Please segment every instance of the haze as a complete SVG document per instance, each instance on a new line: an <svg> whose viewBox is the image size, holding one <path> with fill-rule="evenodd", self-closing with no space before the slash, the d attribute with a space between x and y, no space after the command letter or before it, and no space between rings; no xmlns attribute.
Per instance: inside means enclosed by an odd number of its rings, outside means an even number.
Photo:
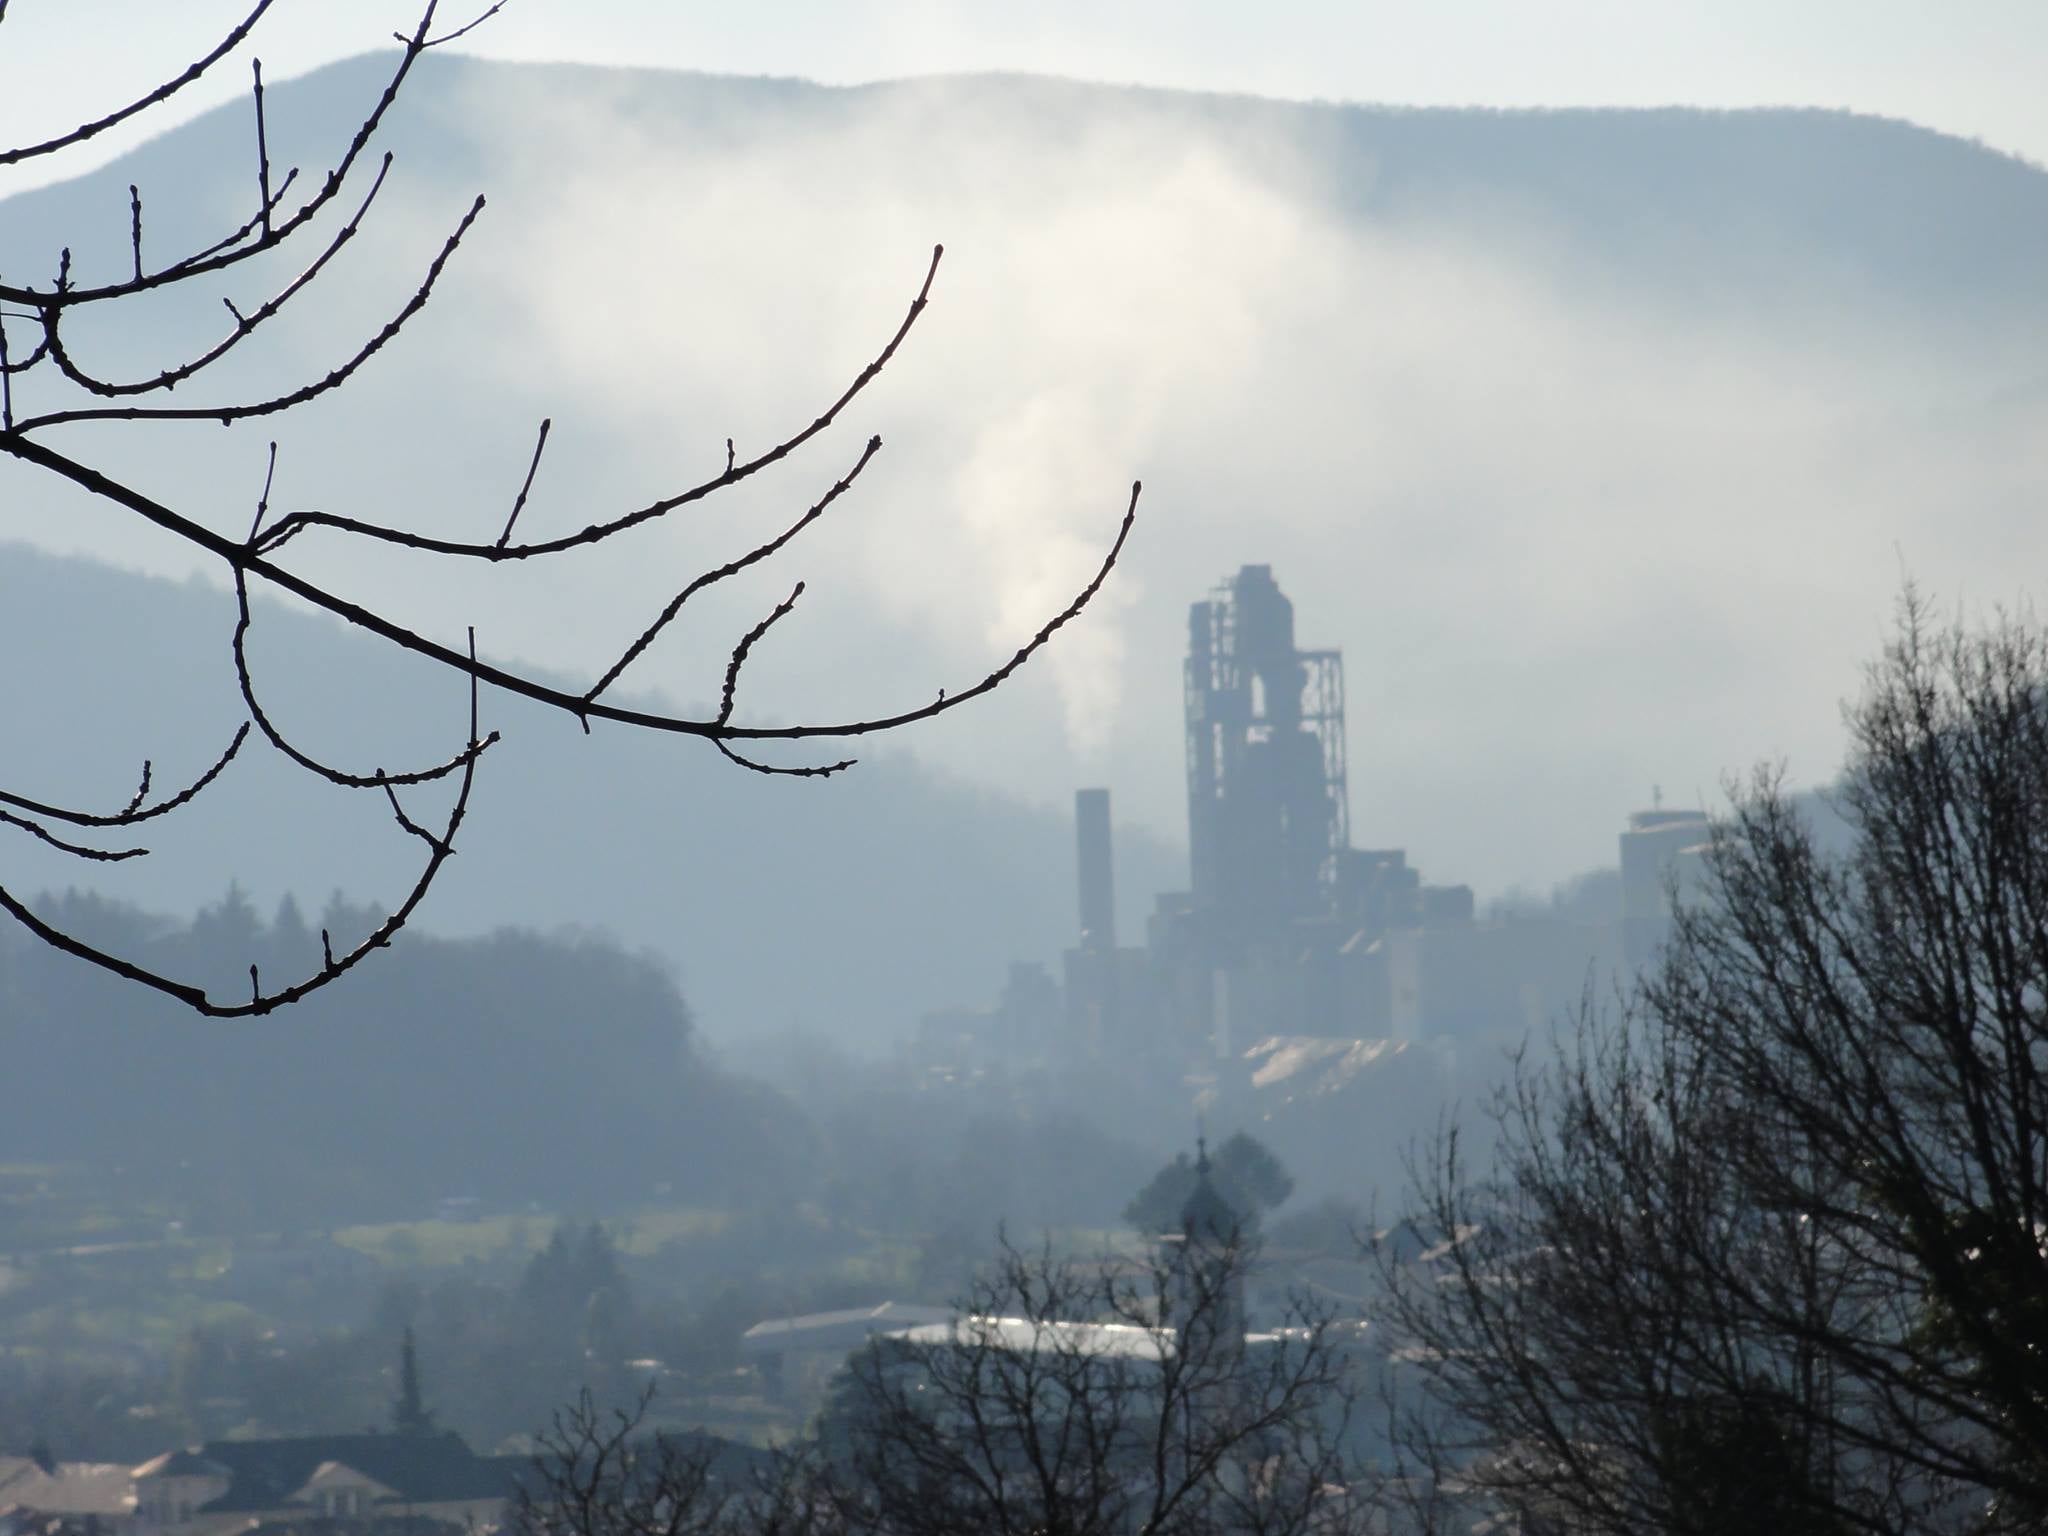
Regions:
<svg viewBox="0 0 2048 1536"><path fill-rule="evenodd" d="M515 0L462 50L384 42L404 4L292 4L149 136L118 131L60 169L0 185L0 1529L44 1536L617 1536L619 1504L556 1508L565 1463L642 1426L687 1431L694 1490L651 1489L650 1519L697 1530L689 1505L749 1469L808 1529L891 1489L871 1436L983 1434L991 1481L1066 1494L1066 1462L1011 1479L1040 1413L1136 1403L1079 1460L1098 1497L1192 1476L1184 1524L1342 1505L1390 1467L1409 1382L1478 1363L1484 1390L1451 1404L1456 1499L1528 1466L1581 1466L1603 1502L1608 1431L1534 1442L1486 1414L1584 1342L1707 1363L1698 1393L1607 1419L1686 1478L1669 1506L1722 1510L1694 1476L1818 1507L1806 1455L1878 1442L1782 1413L1891 1412L1904 1468L2027 1424L2002 1360L2040 1258L1997 1202L2039 1162L2042 1104L2002 1128L2036 1058L2048 566L2048 11L2008 4L732 8ZM169 78L235 5L0 0L0 153ZM1554 1331L1419 1332L1400 1299L1583 1309ZM954 1518L942 1465L875 1527L1137 1529L1122 1518ZM1543 1369L1485 1372L1487 1338L1534 1339ZM346 146L367 146L335 204L299 203ZM1983 1466L2035 1480L2023 1439L1989 1440ZM1973 1528L2003 1481L1940 1505ZM1870 1323L1810 1370L1838 1311Z"/></svg>
<svg viewBox="0 0 2048 1536"><path fill-rule="evenodd" d="M1183 606L1246 559L1273 564L1300 607L1305 638L1348 654L1353 823L1363 844L1406 847L1431 873L1491 892L1548 886L1608 858L1625 813L1651 799L1710 804L1727 774L1769 759L1818 784L1839 764L1837 713L1908 575L1949 605L2009 602L2041 555L2039 307L2022 277L2038 182L2015 163L1872 122L1837 153L1828 120L1783 119L1803 161L1734 122L1631 139L1622 119L1529 119L1532 131L1447 126L1441 177L1403 160L1388 118L1211 98L945 80L844 94L604 72L480 83L456 70L434 98L435 153L402 167L378 240L357 251L362 317L398 298L473 188L493 200L454 285L368 390L322 409L331 430L287 441L280 496L332 507L417 503L437 526L480 527L511 491L532 421L553 413L560 429L532 516L567 523L714 465L727 437L760 443L829 398L898 318L936 240L948 245L932 311L854 422L741 502L750 521L666 529L674 564L581 565L532 590L377 562L347 568L445 635L475 620L489 647L569 670L598 671L627 638L609 615L649 608L710 550L811 500L875 430L888 450L808 551L806 610L752 666L752 707L773 719L889 710L963 684L1010 650L1085 578L1136 476L1151 487L1136 544L1103 600L1002 701L901 743L947 772L1047 808L1087 781L1113 785L1123 816L1169 840L1184 827L1178 676ZM1895 219L1880 157L1891 143L1925 146L1925 180L1969 219L2006 217L1969 188L2011 182L2020 243L1959 257L1938 230ZM723 646L783 576L708 603L633 678L685 699L709 694ZM49 546L181 576L185 558L68 512L33 534ZM403 432L431 399L440 432ZM317 361L327 332L308 326L300 356Z"/></svg>

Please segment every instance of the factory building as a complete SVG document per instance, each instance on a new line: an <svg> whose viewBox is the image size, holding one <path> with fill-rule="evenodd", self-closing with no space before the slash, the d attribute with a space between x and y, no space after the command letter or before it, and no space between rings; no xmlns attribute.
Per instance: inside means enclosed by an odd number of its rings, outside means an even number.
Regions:
<svg viewBox="0 0 2048 1536"><path fill-rule="evenodd" d="M1040 967L1018 966L989 1022L1011 1060L1074 1067L1113 1060L1176 1079L1191 1072L1226 1083L1279 1040L1432 1041L1518 1037L1547 1027L1650 953L1668 929L1673 890L1695 881L1708 826L1698 814L1637 813L1622 836L1619 909L1589 917L1537 910L1481 919L1468 885L1427 885L1402 850L1351 847L1342 653L1298 645L1294 609L1266 565L1247 565L1190 608L1184 682L1189 888L1156 896L1141 947L1118 944L1110 791L1081 789L1075 801L1078 940L1065 954L1058 983Z"/></svg>

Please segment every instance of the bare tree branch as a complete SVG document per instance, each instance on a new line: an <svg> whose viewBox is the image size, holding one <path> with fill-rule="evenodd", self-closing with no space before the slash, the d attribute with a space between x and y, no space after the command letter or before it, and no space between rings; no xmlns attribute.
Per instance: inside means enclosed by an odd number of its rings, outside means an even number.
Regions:
<svg viewBox="0 0 2048 1536"><path fill-rule="evenodd" d="M175 77L108 114L49 139L29 145L0 150L0 167L61 151L90 138L174 97L204 74L244 40L269 9L274 0L258 0L251 10L215 47ZM0 17L4 17L5 4L0 4Z"/></svg>
<svg viewBox="0 0 2048 1536"><path fill-rule="evenodd" d="M484 208L485 199L478 195L430 264L422 283L396 315L359 347L351 357L321 378L290 391L258 401L196 408L144 407L103 407L51 412L19 422L14 431L24 434L53 426L89 421L217 421L223 425L291 410L340 387L398 335L407 322L425 306L449 259ZM58 308L46 309L46 329L53 355L60 355L56 337ZM215 360L253 327L253 320L217 347L207 361ZM151 381L143 389L164 387L190 375L190 368L167 381ZM96 393L116 394L135 392L106 386ZM353 233L353 226L345 228L337 240L344 240ZM296 290L295 283L282 297Z"/></svg>
<svg viewBox="0 0 2048 1536"><path fill-rule="evenodd" d="M301 509L270 520L279 443L270 442L263 487L241 539L44 440L48 429L87 423L235 423L287 414L358 379L424 307L485 206L478 195L445 238L409 298L334 368L258 398L184 407L138 401L200 380L289 303L331 272L364 224L394 168L386 152L357 205L298 272L253 309L220 297L234 323L223 338L196 356L112 379L74 355L66 323L72 315L205 280L281 248L311 226L350 181L422 53L464 37L503 8L501 0L459 27L434 33L438 0L426 0L389 74L313 192L287 206L299 170L275 177L267 91L259 59L251 63L257 206L237 227L188 255L152 266L144 249L140 184L130 184L128 272L119 282L81 283L68 245L47 288L0 283L0 454L184 541L227 569L237 604L228 657L248 717L219 759L189 786L151 805L149 765L134 799L112 816L74 811L0 792L0 818L70 856L109 863L138 856L142 849L105 850L56 836L45 823L100 829L124 827L176 812L216 782L253 732L296 768L342 791L381 793L401 836L426 844L415 886L361 945L338 957L323 932L321 966L311 977L268 993L253 966L249 999L230 1003L54 928L2 888L0 905L46 942L215 1017L263 1014L334 980L400 931L453 851L480 757L500 736L479 732L476 697L483 684L506 690L576 719L588 731L593 720L707 740L733 764L771 776L824 777L850 768L852 759L800 767L765 764L738 750L746 742L868 735L935 716L999 687L1093 598L1121 554L1135 517L1138 485L1109 551L1085 588L1005 662L965 688L886 715L746 726L733 720L740 672L756 644L792 609L803 583L730 647L716 714L700 717L613 705L603 696L665 632L692 597L780 554L850 489L881 446L873 435L851 469L782 531L684 583L589 688L577 693L523 670L478 659L473 630L461 651L304 571L278 563L301 534L320 529L413 553L498 561L536 559L602 543L759 474L824 433L893 359L927 305L944 248L936 245L916 295L886 343L819 415L744 462L729 437L723 473L654 502L555 538L513 543L551 433L552 417L543 420L510 514L493 542L458 541L429 536L406 525ZM364 632L462 675L470 694L470 726L464 747L443 762L401 770L343 768L290 741L260 695L249 656L253 581L268 584ZM156 91L58 138L0 154L0 166L68 148L176 94L242 42L270 5L263 0L212 51ZM446 825L437 829L408 810L400 790L452 778L459 783ZM8 321L32 323L41 334L26 357L10 352ZM22 391L54 392L30 411L17 410ZM113 404L78 404L77 391Z"/></svg>
<svg viewBox="0 0 2048 1536"><path fill-rule="evenodd" d="M222 301L236 321L235 327L217 344L189 362L165 368L149 379L125 383L106 381L89 374L77 366L60 339L61 310L53 307L43 311L43 335L38 355L46 350L67 380L99 396L117 397L170 389L221 359L320 275L325 265L354 237L386 179L393 158L387 153L362 203L311 264L270 299L246 314L229 299ZM23 423L23 431L39 423ZM201 411L200 416L209 417L216 413Z"/></svg>
<svg viewBox="0 0 2048 1536"><path fill-rule="evenodd" d="M591 524L571 536L521 545L485 544L438 539L400 527L380 525L317 511L300 513L280 521L265 545L266 554L307 528L324 527L425 552L493 560L533 558L594 544L744 480L788 456L824 430L885 368L928 303L931 287L944 250L936 245L923 283L900 326L878 354L823 413L807 426L755 458L735 466L731 439L727 439L728 467L723 474L612 520Z"/></svg>
<svg viewBox="0 0 2048 1536"><path fill-rule="evenodd" d="M113 828L129 826L165 815L181 808L214 782L236 756L247 737L250 727L245 721L237 730L222 755L192 783L154 806L143 807L142 802L150 783L151 764L145 760L141 790L123 811L108 815L74 811L0 791L0 802L37 817L63 821L76 826Z"/></svg>
<svg viewBox="0 0 2048 1536"><path fill-rule="evenodd" d="M323 929L323 962L319 969L299 982L267 995L257 989L245 1004L225 1004L212 999L203 988L180 982L112 953L47 924L9 890L0 885L0 905L40 940L127 980L170 997L211 1018L261 1017L339 979L374 951L388 945L423 900L445 862L455 853L454 840L467 811L477 759L485 743L478 739L477 688L473 679L470 688L469 742L454 803L441 833L434 836L411 822L391 799L400 826L428 842L430 853L408 894L359 945L337 958Z"/></svg>

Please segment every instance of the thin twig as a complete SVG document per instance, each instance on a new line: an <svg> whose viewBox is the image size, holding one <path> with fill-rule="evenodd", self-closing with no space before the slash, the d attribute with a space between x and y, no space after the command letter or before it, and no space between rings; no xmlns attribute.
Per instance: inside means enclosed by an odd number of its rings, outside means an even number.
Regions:
<svg viewBox="0 0 2048 1536"><path fill-rule="evenodd" d="M24 373L33 368L47 356L47 340L40 339L27 357L0 364L0 375L10 376L19 373ZM0 307L0 328L4 328L5 309ZM40 320L40 316L27 316L27 318ZM4 341L4 336L0 336L0 341Z"/></svg>
<svg viewBox="0 0 2048 1536"><path fill-rule="evenodd" d="M281 205L284 197L299 176L299 167L290 167L274 191L267 207L261 206L240 225L208 246L188 255L174 270L205 260L239 245ZM282 244L284 237L273 231L269 237L272 245ZM263 249L260 244L253 249Z"/></svg>
<svg viewBox="0 0 2048 1536"><path fill-rule="evenodd" d="M845 759L831 764L790 767L766 764L738 753L724 741L713 737L713 746L729 761L746 770L765 775L799 777L828 777L847 770L857 765L858 759Z"/></svg>
<svg viewBox="0 0 2048 1536"><path fill-rule="evenodd" d="M386 796L399 826L406 832L423 840L432 848L440 849L440 841L415 822L405 813L388 778L384 784Z"/></svg>
<svg viewBox="0 0 2048 1536"><path fill-rule="evenodd" d="M34 821L0 809L0 822L24 830L49 845L70 855L97 862L118 862L147 855L148 851L145 847L108 851L71 843L56 836Z"/></svg>
<svg viewBox="0 0 2048 1536"><path fill-rule="evenodd" d="M457 40L482 25L502 10L508 0L497 0L490 7L467 24L425 42L421 46L429 49L439 47ZM393 34L400 42L406 41L402 34Z"/></svg>
<svg viewBox="0 0 2048 1536"><path fill-rule="evenodd" d="M777 605L770 613L743 636L731 653L726 671L717 723L722 727L727 723L734 707L738 676L754 644L765 635L770 628L790 613L805 590L804 582L798 581L787 598Z"/></svg>
<svg viewBox="0 0 2048 1536"><path fill-rule="evenodd" d="M152 781L153 765L152 760L145 759L142 766L138 788L120 815L125 819L132 818L145 801Z"/></svg>
<svg viewBox="0 0 2048 1536"><path fill-rule="evenodd" d="M418 40L431 20L435 5L429 0L414 44L409 44L369 113L363 118L345 151L327 173L319 190L266 236L246 245L218 242L204 252L178 260L137 282L132 279L91 289L64 289L48 292L0 285L0 298L45 310L53 301L71 307L125 297L237 265L283 243L312 220L338 194L356 162L377 131L424 47Z"/></svg>
<svg viewBox="0 0 2048 1536"><path fill-rule="evenodd" d="M879 353L820 416L807 426L753 459L732 466L719 476L606 522L593 524L572 535L541 542L509 546L437 539L404 529L316 511L291 514L275 525L265 544L265 554L308 527L322 527L422 551L487 559L525 559L594 544L736 484L785 458L832 424L842 412L886 367L929 302L929 296L944 248L936 245L926 275L902 322Z"/></svg>
<svg viewBox="0 0 2048 1536"><path fill-rule="evenodd" d="M489 684L556 709L585 722L596 719L668 733L728 740L792 740L874 734L946 713L999 686L1044 645L1092 599L1114 567L1134 525L1142 485L1136 482L1114 543L1084 590L1003 665L970 687L923 706L888 715L832 723L744 727L593 702L529 676L468 657L295 574L130 487L35 440L16 436L0 444L0 451L43 468L217 556L234 571L259 578L396 645Z"/></svg>
<svg viewBox="0 0 2048 1536"><path fill-rule="evenodd" d="M120 384L86 374L70 355L60 336L62 310L48 307L42 312L43 344L66 379L102 397L120 397L170 389L220 359L313 282L330 260L357 234L392 166L392 155L386 153L369 190L353 216L342 225L319 255L302 271L260 307L246 315L225 295L222 302L238 323L229 335L192 361L163 369L149 379Z"/></svg>
<svg viewBox="0 0 2048 1536"><path fill-rule="evenodd" d="M253 58L252 65L257 146L259 163L259 212L265 240L272 237L270 178L270 164L268 155L264 93L260 58ZM139 280L142 274L138 259L136 275Z"/></svg>
<svg viewBox="0 0 2048 1536"><path fill-rule="evenodd" d="M368 775L355 774L316 760L287 740L271 720L258 700L247 658L247 635L253 623L245 574L238 570L235 579L239 618L231 637L231 647L239 690L254 723L275 748L301 768L342 788L369 789L432 782L467 767L473 757L500 739L495 731L482 743L472 742L447 762L423 769L390 774L380 767Z"/></svg>
<svg viewBox="0 0 2048 1536"><path fill-rule="evenodd" d="M35 816L87 827L123 827L164 816L184 806L215 781L239 752L251 728L245 721L237 730L226 749L197 779L156 806L143 808L133 801L121 812L109 815L80 812L42 803L0 790L0 802ZM149 765L146 761L144 772L145 786L148 781Z"/></svg>
<svg viewBox="0 0 2048 1536"><path fill-rule="evenodd" d="M443 269L485 206L484 197L478 196L429 266L424 280L402 309L345 362L315 382L278 396L245 404L191 408L143 407L105 407L53 412L23 420L18 430L24 433L55 425L97 420L146 421L217 420L223 424L285 412L340 387L383 348L428 301Z"/></svg>
<svg viewBox="0 0 2048 1536"><path fill-rule="evenodd" d="M697 592L726 579L773 555L819 518L832 503L849 488L881 447L880 436L873 436L853 468L829 489L824 497L781 534L732 561L692 580L668 605L585 695L586 700L595 700L637 659L677 615L685 602Z"/></svg>
<svg viewBox="0 0 2048 1536"><path fill-rule="evenodd" d="M544 418L540 425L536 442L529 466L506 523L495 547L502 550L509 540L517 520L526 502L551 430L551 418Z"/></svg>
<svg viewBox="0 0 2048 1536"><path fill-rule="evenodd" d="M23 147L0 151L0 167L57 151L90 138L172 97L196 80L241 42L270 7L274 0L258 0L249 14L209 52L176 77L104 117L88 122L54 138Z"/></svg>
<svg viewBox="0 0 2048 1536"><path fill-rule="evenodd" d="M142 207L138 185L130 184L129 189L131 196L131 241L134 277L139 281L143 276L142 251Z"/></svg>
<svg viewBox="0 0 2048 1536"><path fill-rule="evenodd" d="M453 856L455 837L466 815L477 759L487 741L477 740L478 712L477 683L472 675L469 691L469 746L457 796L441 836L431 840L430 855L406 898L355 948L337 959L323 929L323 966L312 975L273 994L256 994L248 1003L231 1005L214 1002L202 988L182 983L113 954L49 924L5 887L0 887L0 909L11 914L43 942L130 981L176 999L205 1016L219 1018L264 1016L334 982L374 951L388 945L418 907L447 859ZM470 651L474 656L474 634L471 630Z"/></svg>
<svg viewBox="0 0 2048 1536"><path fill-rule="evenodd" d="M268 446L268 458L264 483L255 511L248 539L251 544L255 542L268 508L277 456L277 441L271 440Z"/></svg>

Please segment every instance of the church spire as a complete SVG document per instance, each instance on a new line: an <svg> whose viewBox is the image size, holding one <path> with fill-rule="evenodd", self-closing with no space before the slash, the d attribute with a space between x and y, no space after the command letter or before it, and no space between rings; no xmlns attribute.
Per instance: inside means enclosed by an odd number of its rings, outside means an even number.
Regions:
<svg viewBox="0 0 2048 1536"><path fill-rule="evenodd" d="M421 1393L415 1342L412 1328L408 1324L402 1334L399 1395L393 1405L392 1420L394 1433L404 1436L420 1436L434 1433L435 1427L432 1414L424 1407Z"/></svg>
<svg viewBox="0 0 2048 1536"><path fill-rule="evenodd" d="M1242 1218L1215 1187L1211 1177L1211 1164L1207 1153L1205 1134L1198 1134L1198 1153L1195 1185L1182 1209L1181 1218L1183 1232L1186 1237L1214 1244L1233 1244L1240 1234Z"/></svg>

